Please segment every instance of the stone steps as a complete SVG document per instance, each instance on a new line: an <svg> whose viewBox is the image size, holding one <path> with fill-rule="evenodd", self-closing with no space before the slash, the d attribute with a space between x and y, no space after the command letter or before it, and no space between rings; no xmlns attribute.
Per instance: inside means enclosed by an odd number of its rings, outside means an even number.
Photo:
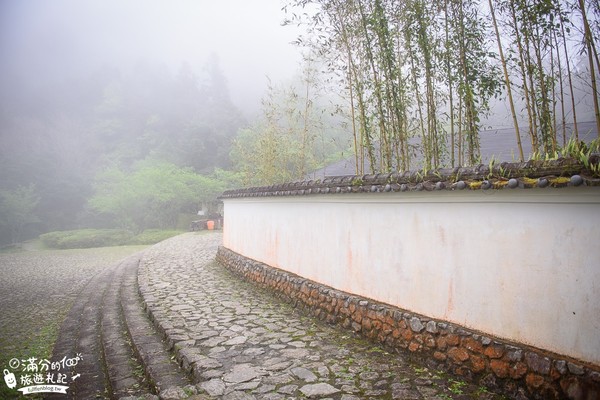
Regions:
<svg viewBox="0 0 600 400"><path fill-rule="evenodd" d="M190 381L188 377L171 358L168 345L157 332L143 308L137 285L137 267L138 259L135 266L135 273L127 275L123 281L120 291L122 309L126 322L128 334L131 339L134 352L139 360L143 365L146 376L153 387L159 393L171 387L181 387L189 385Z"/></svg>
<svg viewBox="0 0 600 400"><path fill-rule="evenodd" d="M121 288L126 275L132 273L131 268L136 266L137 259L127 259L120 263L116 270L112 281L104 297L102 325L102 343L104 358L110 386L109 390L112 398L120 398L126 396L137 396L151 392L151 388L143 372L143 368L135 356L132 347L121 305L122 301Z"/></svg>
<svg viewBox="0 0 600 400"><path fill-rule="evenodd" d="M114 266L93 277L77 297L71 309L60 328L58 338L53 351L52 362L59 362L64 358L70 359L80 357L80 359L75 367L69 369L63 368L58 371L62 374L67 373L69 381L63 383L69 387L66 398L70 399L91 398L106 398L108 391L106 383L106 372L104 368L105 363L100 340L101 332L102 308L98 306L103 302L105 293L113 277ZM56 398L64 399L65 395L47 395L46 398L52 399ZM79 374L78 378L73 380L74 374ZM53 371L57 378L58 372Z"/></svg>
<svg viewBox="0 0 600 400"><path fill-rule="evenodd" d="M138 293L137 280L137 269L140 255L135 255L107 268L104 272L93 277L77 297L71 309L60 328L59 335L54 347L52 361L59 361L65 357L69 359L79 356L81 359L76 366L69 370L63 369L61 373L67 373L69 382L63 383L69 387L67 394L50 394L45 397L51 399L119 399L143 397L147 399L157 398L156 394L161 393L174 387L181 388L190 384L189 378L170 357L168 345L156 331L145 312ZM78 373L77 379L71 380Z"/></svg>

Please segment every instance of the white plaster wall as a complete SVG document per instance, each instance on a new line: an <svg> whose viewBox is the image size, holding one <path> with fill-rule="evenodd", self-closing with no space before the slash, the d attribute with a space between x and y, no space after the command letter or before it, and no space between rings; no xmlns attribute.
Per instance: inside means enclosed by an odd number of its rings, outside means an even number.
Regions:
<svg viewBox="0 0 600 400"><path fill-rule="evenodd" d="M224 199L224 246L248 257L347 292L364 296L427 316L456 323L488 334L534 346L600 365L600 190L596 188L569 188L462 192L352 194L232 199Z"/></svg>

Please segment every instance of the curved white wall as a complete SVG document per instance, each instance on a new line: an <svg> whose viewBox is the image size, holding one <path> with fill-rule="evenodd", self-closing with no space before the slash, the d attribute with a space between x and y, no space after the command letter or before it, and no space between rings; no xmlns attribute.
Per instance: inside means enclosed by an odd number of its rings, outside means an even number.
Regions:
<svg viewBox="0 0 600 400"><path fill-rule="evenodd" d="M569 188L565 189L497 190L470 192L426 192L326 195L224 199L224 246L245 256L347 292L367 297L433 318L449 321L499 337L534 346L600 365L600 192L600 188Z"/></svg>

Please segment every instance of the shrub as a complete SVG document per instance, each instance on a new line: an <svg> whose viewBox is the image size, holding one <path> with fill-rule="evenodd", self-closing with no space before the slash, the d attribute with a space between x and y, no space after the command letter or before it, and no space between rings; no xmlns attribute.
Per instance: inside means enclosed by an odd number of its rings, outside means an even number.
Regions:
<svg viewBox="0 0 600 400"><path fill-rule="evenodd" d="M177 230L164 230L154 229L146 230L140 234L134 236L130 231L118 229L80 229L82 230L60 231L52 232L40 235L40 238L47 247L61 249L102 247L128 245L150 245L180 234L184 231Z"/></svg>
<svg viewBox="0 0 600 400"><path fill-rule="evenodd" d="M52 248L64 249L73 248L82 248L101 247L123 245L128 243L134 235L130 231L117 229L80 229L82 230L60 231L52 232L41 235L40 238L45 245Z"/></svg>
<svg viewBox="0 0 600 400"><path fill-rule="evenodd" d="M169 238L183 233L183 231L177 230L167 230L149 229L142 232L142 233L135 236L129 240L128 244L135 245L147 245L154 244Z"/></svg>

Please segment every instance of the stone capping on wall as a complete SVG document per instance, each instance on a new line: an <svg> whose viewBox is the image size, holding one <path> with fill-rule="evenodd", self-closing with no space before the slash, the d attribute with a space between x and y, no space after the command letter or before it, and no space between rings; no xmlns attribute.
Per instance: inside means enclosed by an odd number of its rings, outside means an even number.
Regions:
<svg viewBox="0 0 600 400"><path fill-rule="evenodd" d="M578 160L563 158L551 161L530 161L522 163L502 163L494 165L481 165L474 167L467 167L398 173L386 173L370 175L328 177L322 180L293 182L276 185L230 190L223 192L220 199L233 198L279 196L295 196L315 194L370 193L419 191L462 190L466 189L475 190L529 188L588 186L600 186L600 178L596 177ZM600 162L600 154L592 154L588 161L588 166L598 166Z"/></svg>
<svg viewBox="0 0 600 400"><path fill-rule="evenodd" d="M338 324L367 338L425 361L431 367L445 370L495 390L499 390L513 398L558 399L600 399L600 367L527 346L506 341L450 323L425 317L396 307L340 291L251 259L220 246L217 255L218 262L239 276L269 289L278 296L318 318L332 324Z"/></svg>

